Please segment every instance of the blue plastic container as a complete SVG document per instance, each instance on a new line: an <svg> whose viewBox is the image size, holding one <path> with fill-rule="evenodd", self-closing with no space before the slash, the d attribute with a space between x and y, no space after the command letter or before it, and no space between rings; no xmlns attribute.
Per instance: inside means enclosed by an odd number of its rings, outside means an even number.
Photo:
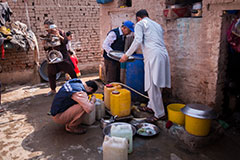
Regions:
<svg viewBox="0 0 240 160"><path fill-rule="evenodd" d="M135 60L132 62L127 62L126 69L126 85L127 85L132 88L136 90L141 93L146 95L146 92L144 92L144 64L143 60ZM131 92L132 101L144 102L148 100L147 99L139 95L132 91ZM143 58L143 55L141 54L135 54L132 56L139 58Z"/></svg>
<svg viewBox="0 0 240 160"><path fill-rule="evenodd" d="M113 1L114 0L96 0L97 2L97 3L101 4L105 4Z"/></svg>

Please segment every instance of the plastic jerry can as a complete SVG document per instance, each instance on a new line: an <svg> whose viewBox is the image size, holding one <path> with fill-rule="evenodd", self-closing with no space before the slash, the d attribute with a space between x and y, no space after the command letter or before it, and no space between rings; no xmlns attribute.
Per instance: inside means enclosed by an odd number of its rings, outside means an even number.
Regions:
<svg viewBox="0 0 240 160"><path fill-rule="evenodd" d="M88 125L92 125L96 120L96 108L95 106L92 112L88 114L89 113L84 113L83 117L81 118L83 119L82 124Z"/></svg>
<svg viewBox="0 0 240 160"><path fill-rule="evenodd" d="M108 84L104 86L104 103L107 108L110 109L110 93L115 90L118 89L122 88L120 87L122 86L116 83L111 83L113 84Z"/></svg>
<svg viewBox="0 0 240 160"><path fill-rule="evenodd" d="M110 97L110 109L111 113L113 116L117 115L118 117L122 117L130 115L131 107L131 92L129 90L125 89L119 89L115 91L113 91L111 92Z"/></svg>
<svg viewBox="0 0 240 160"><path fill-rule="evenodd" d="M110 132L111 136L126 138L128 141L128 153L131 153L133 149L132 150L133 142L133 135L132 128L130 124L125 124L121 125L112 125Z"/></svg>
<svg viewBox="0 0 240 160"><path fill-rule="evenodd" d="M96 111L96 120L100 120L101 118L105 116L105 107L103 101L99 99L96 99L95 105Z"/></svg>
<svg viewBox="0 0 240 160"><path fill-rule="evenodd" d="M105 136L103 144L103 160L128 160L128 143L126 138L117 137L113 137Z"/></svg>

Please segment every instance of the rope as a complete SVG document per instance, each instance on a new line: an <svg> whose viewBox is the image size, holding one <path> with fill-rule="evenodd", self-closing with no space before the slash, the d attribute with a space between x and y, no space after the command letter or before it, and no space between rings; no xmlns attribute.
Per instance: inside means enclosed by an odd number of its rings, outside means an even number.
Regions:
<svg viewBox="0 0 240 160"><path fill-rule="evenodd" d="M128 86L122 83L118 82L113 82L109 84L119 84L133 91L139 95L145 98L149 99L149 97L143 94Z"/></svg>

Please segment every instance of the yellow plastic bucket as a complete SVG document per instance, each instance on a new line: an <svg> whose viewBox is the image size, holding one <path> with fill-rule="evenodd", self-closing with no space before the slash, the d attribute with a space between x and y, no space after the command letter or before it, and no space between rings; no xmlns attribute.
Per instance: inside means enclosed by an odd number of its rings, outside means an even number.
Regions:
<svg viewBox="0 0 240 160"><path fill-rule="evenodd" d="M193 135L200 136L204 136L208 135L209 131L210 131L211 121L210 119L202 119L196 118L186 115L185 116L185 128L187 132Z"/></svg>
<svg viewBox="0 0 240 160"><path fill-rule="evenodd" d="M172 104L171 104L167 106L168 116L168 120L173 122L174 123L181 125L184 125L185 115L179 110L185 106L185 104L174 103Z"/></svg>

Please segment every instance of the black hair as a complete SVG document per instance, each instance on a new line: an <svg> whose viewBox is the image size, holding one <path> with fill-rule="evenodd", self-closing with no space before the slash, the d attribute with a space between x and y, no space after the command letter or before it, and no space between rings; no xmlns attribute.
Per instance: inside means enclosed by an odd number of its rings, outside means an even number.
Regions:
<svg viewBox="0 0 240 160"><path fill-rule="evenodd" d="M67 37L73 34L71 31L67 31L69 32L66 32L66 35Z"/></svg>
<svg viewBox="0 0 240 160"><path fill-rule="evenodd" d="M143 17L149 17L147 10L143 9L139 10L136 14L136 18L137 17L145 18Z"/></svg>
<svg viewBox="0 0 240 160"><path fill-rule="evenodd" d="M51 20L47 19L44 21L44 25L51 25L55 23Z"/></svg>
<svg viewBox="0 0 240 160"><path fill-rule="evenodd" d="M86 84L87 86L92 88L91 94L92 93L93 93L97 91L98 87L96 83L96 82L90 80L86 82Z"/></svg>

